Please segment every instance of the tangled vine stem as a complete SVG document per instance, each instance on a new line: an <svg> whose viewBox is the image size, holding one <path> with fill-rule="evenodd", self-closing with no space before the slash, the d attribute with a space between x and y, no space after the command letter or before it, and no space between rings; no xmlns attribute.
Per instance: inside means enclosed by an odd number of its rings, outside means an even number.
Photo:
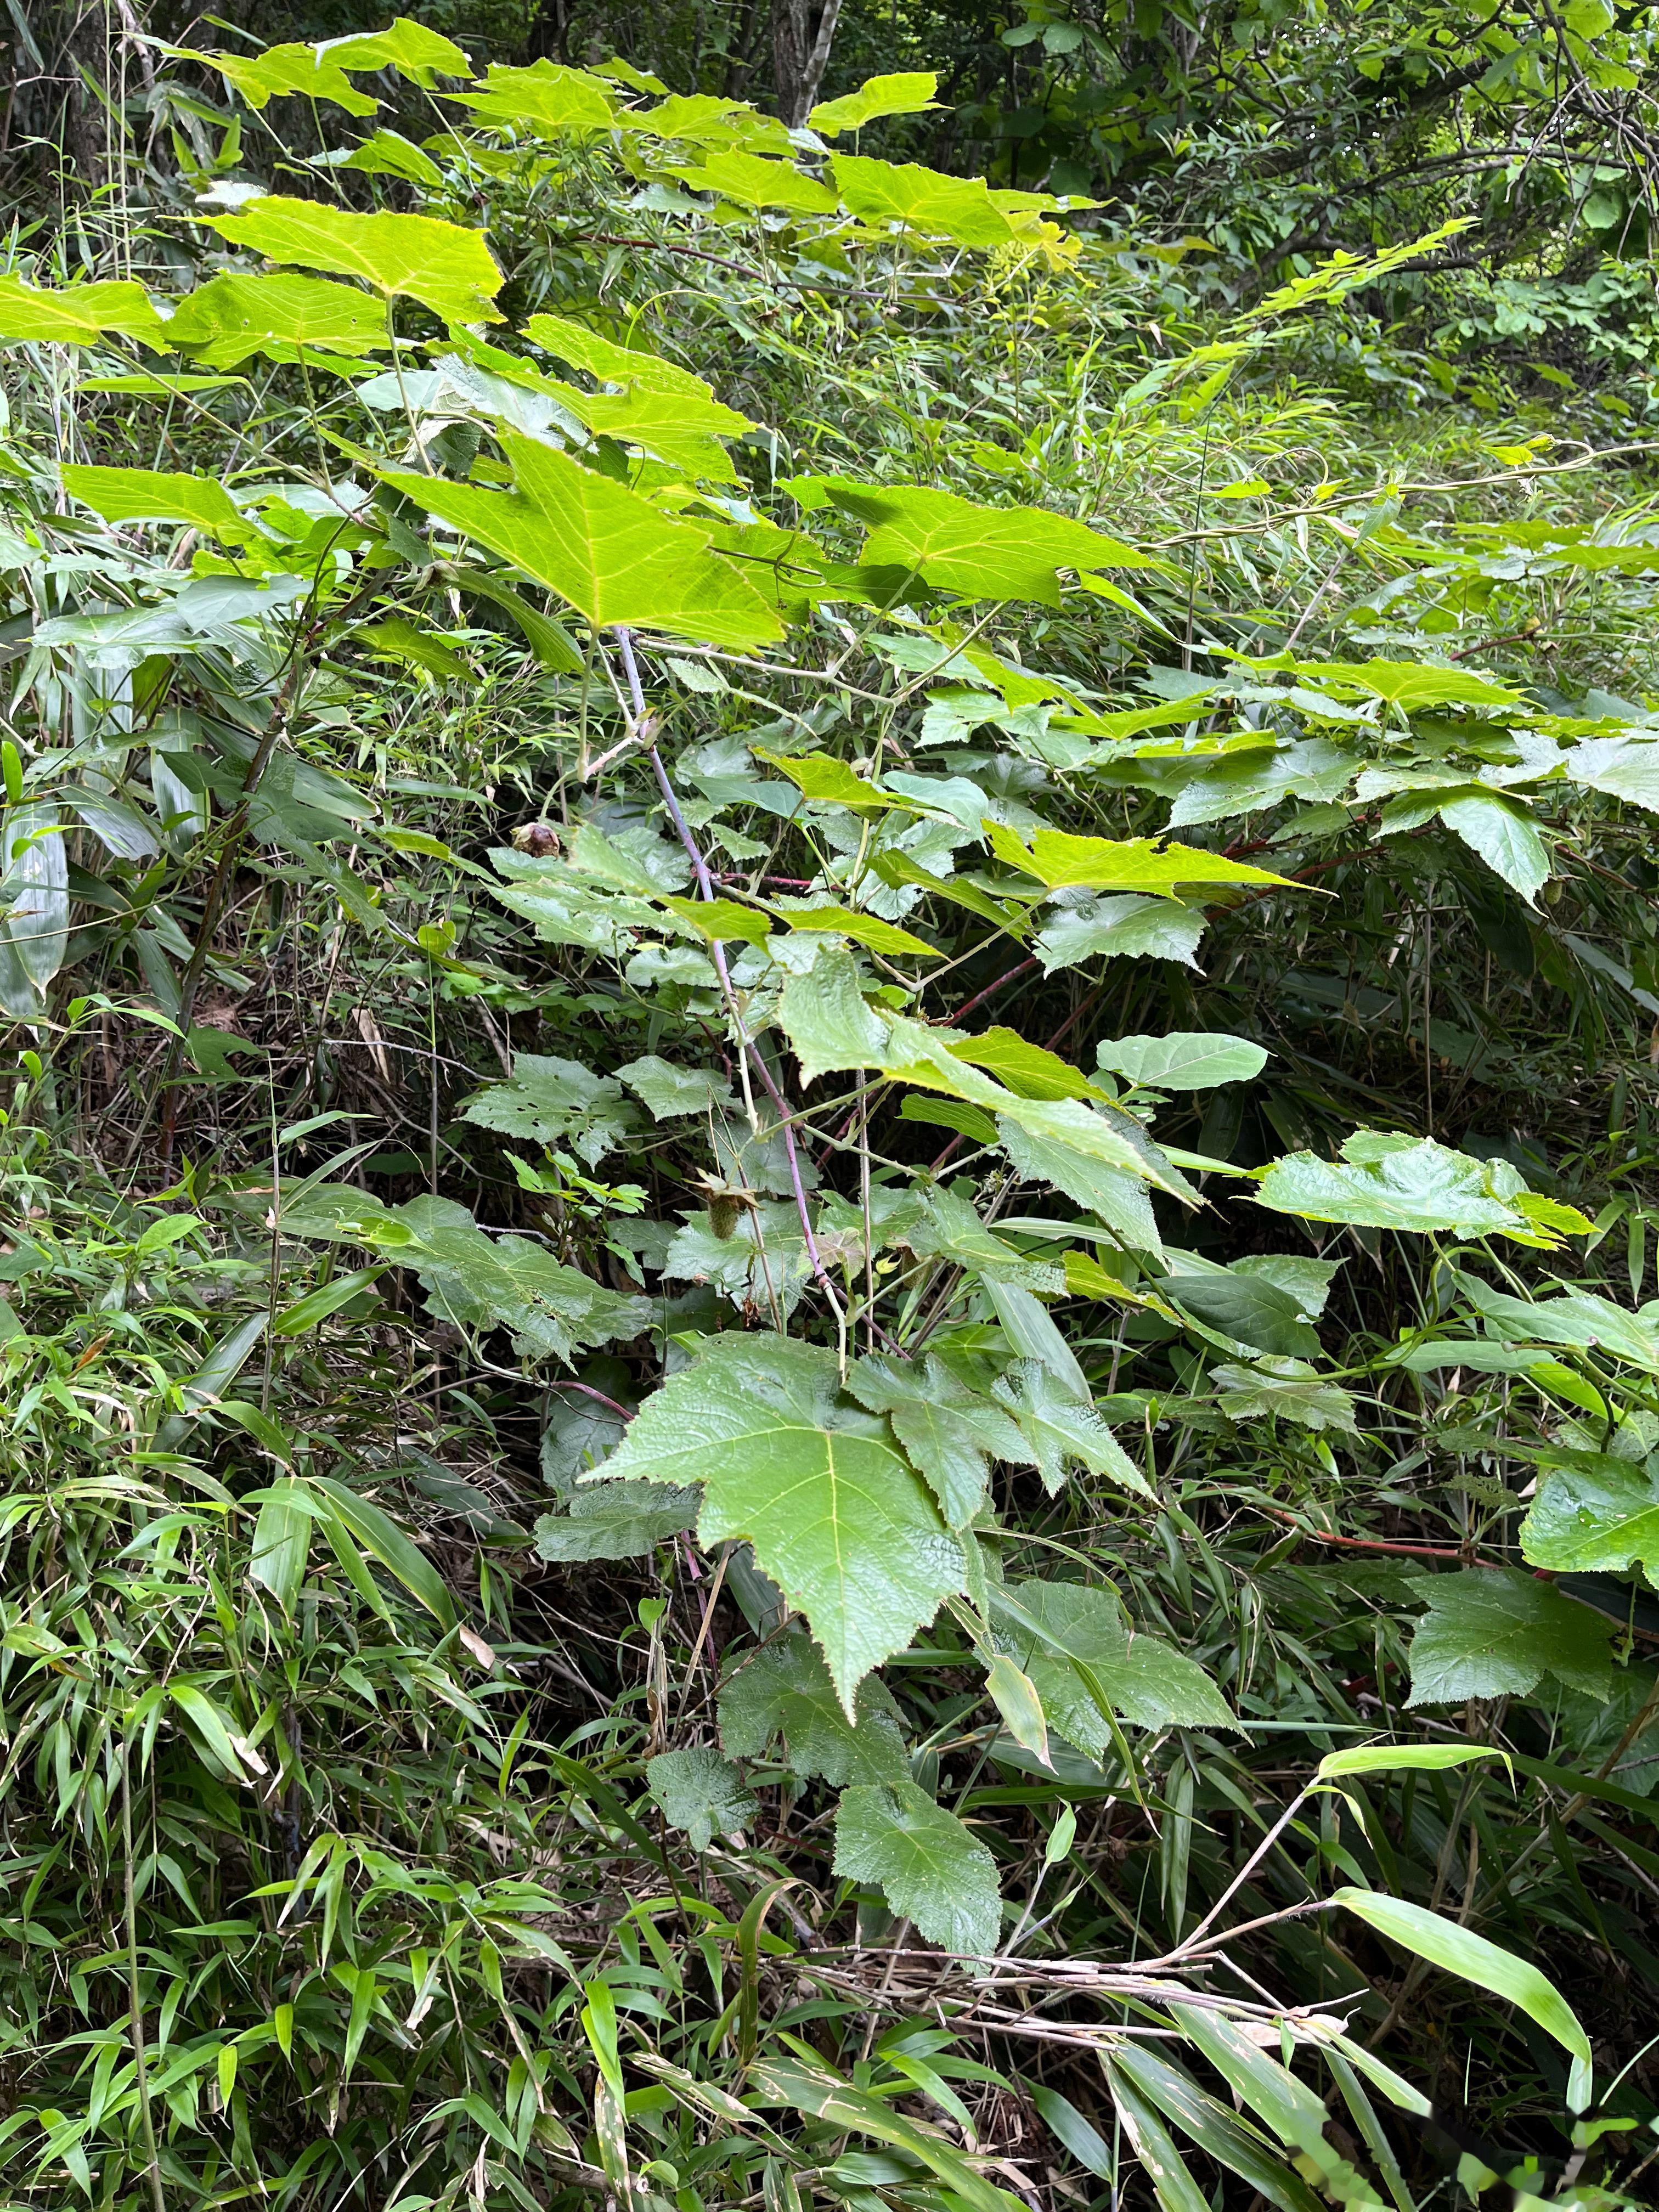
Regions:
<svg viewBox="0 0 1659 2212"><path fill-rule="evenodd" d="M848 1346L847 1312L821 1255L813 1228L793 1127L794 1115L757 1043L749 1035L720 939L710 939L710 950L727 1009L743 1050L780 1116L789 1176L810 1265L829 1303L836 1323L842 1367L845 1372ZM649 744L648 757L668 815L692 865L701 898L710 902L719 896L711 871L688 824L656 744ZM635 731L643 733L647 728L647 712L630 631L620 627L617 633L632 704ZM890 1350L897 1351L898 1346L878 1323L875 1333Z"/></svg>

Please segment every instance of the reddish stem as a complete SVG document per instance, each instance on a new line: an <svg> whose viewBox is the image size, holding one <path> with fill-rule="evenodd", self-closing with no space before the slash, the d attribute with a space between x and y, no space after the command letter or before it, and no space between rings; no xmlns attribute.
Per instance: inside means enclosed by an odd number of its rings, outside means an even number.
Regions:
<svg viewBox="0 0 1659 2212"><path fill-rule="evenodd" d="M1308 1527L1286 1510L1265 1504L1259 1509L1291 1527L1302 1536L1331 1546L1388 1553L1445 1559L1466 1567L1473 1566L1502 1572L1502 1564L1470 1557L1455 1548L1349 1537Z"/></svg>
<svg viewBox="0 0 1659 2212"><path fill-rule="evenodd" d="M995 980L963 1006L954 1010L950 1018L953 1024L960 1021L1012 981L1042 963L1034 955L1019 963Z"/></svg>
<svg viewBox="0 0 1659 2212"><path fill-rule="evenodd" d="M625 1422L630 1421L635 1416L629 1409L596 1389L578 1381L573 1380L559 1383L556 1387L560 1389L577 1392L601 1404L617 1414Z"/></svg>

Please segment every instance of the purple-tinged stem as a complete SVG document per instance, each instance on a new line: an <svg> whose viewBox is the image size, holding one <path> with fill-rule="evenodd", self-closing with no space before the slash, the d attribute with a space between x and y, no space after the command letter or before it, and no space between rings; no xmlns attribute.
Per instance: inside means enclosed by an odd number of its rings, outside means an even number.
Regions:
<svg viewBox="0 0 1659 2212"><path fill-rule="evenodd" d="M723 993L745 1053L780 1116L789 1174L809 1261L845 1336L845 1311L817 1246L792 1126L793 1114L757 1046L746 1035L721 943L711 939L711 951ZM658 748L653 744L648 755L669 817L693 866L702 899L714 901L717 893L708 866L688 825ZM630 691L636 727L644 725L647 709L630 635L623 627L617 631L619 647Z"/></svg>

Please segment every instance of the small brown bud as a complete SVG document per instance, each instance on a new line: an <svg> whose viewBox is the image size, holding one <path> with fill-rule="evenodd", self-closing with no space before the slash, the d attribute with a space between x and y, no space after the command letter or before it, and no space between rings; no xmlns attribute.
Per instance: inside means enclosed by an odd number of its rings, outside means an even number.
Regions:
<svg viewBox="0 0 1659 2212"><path fill-rule="evenodd" d="M562 839L558 830L545 822L539 821L519 826L511 833L511 843L515 849L533 857L557 857L562 850Z"/></svg>

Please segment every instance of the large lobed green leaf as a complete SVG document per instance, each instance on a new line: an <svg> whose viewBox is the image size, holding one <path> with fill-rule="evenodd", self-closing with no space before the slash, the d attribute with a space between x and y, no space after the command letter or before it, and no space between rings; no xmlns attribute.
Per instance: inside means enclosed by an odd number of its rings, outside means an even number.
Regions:
<svg viewBox="0 0 1659 2212"><path fill-rule="evenodd" d="M223 270L185 296L165 328L167 343L214 367L235 368L255 354L280 360L301 359L310 355L358 356L391 348L385 304L350 285L284 273L258 275Z"/></svg>
<svg viewBox="0 0 1659 2212"><path fill-rule="evenodd" d="M807 119L811 128L823 137L836 137L844 131L859 131L872 120L893 115L927 112L938 106L933 96L938 88L939 75L935 70L882 74L866 80L856 91L813 106Z"/></svg>
<svg viewBox="0 0 1659 2212"><path fill-rule="evenodd" d="M87 344L106 332L131 336L158 349L166 343L166 325L142 285L130 281L95 282L53 289L34 287L13 274L0 274L0 344L27 342Z"/></svg>
<svg viewBox="0 0 1659 2212"><path fill-rule="evenodd" d="M1560 1593L1549 1583L1515 1571L1469 1570L1459 1573L1421 1577L1413 1585L1430 1608L1414 1632L1409 1650L1413 1705L1529 1693L1547 1672L1565 1687L1605 1701L1614 1679L1609 1645L1616 1627L1607 1617Z"/></svg>
<svg viewBox="0 0 1659 2212"><path fill-rule="evenodd" d="M704 1746L659 1753L647 1764L647 1783L670 1826L687 1833L695 1850L706 1852L715 1834L738 1837L758 1811L757 1801L747 1791L736 1768L717 1753Z"/></svg>
<svg viewBox="0 0 1659 2212"><path fill-rule="evenodd" d="M1264 1176L1255 1196L1262 1206L1310 1219L1426 1233L1441 1231L1463 1238L1489 1234L1528 1235L1528 1224L1510 1202L1493 1191L1493 1167L1428 1139L1370 1148L1351 1138L1345 1146L1346 1159L1329 1163L1310 1152L1293 1153L1275 1163Z"/></svg>
<svg viewBox="0 0 1659 2212"><path fill-rule="evenodd" d="M1112 1720L1148 1729L1178 1727L1230 1729L1237 1725L1212 1680L1197 1663L1163 1639L1136 1633L1125 1623L1120 1601L1109 1589L1073 1582L1045 1582L1033 1577L993 1594L1000 1641L1036 1686L1052 1726L1079 1749L1101 1759L1113 1747Z"/></svg>
<svg viewBox="0 0 1659 2212"><path fill-rule="evenodd" d="M1659 1571L1659 1480L1650 1464L1632 1464L1626 1474L1609 1462L1598 1470L1556 1470L1545 1476L1519 1534L1523 1556L1535 1566L1559 1572L1623 1571L1639 1563L1651 1577Z"/></svg>
<svg viewBox="0 0 1659 2212"><path fill-rule="evenodd" d="M801 1778L820 1778L835 1786L908 1780L910 1771L898 1706L878 1675L867 1676L858 1690L854 1716L848 1717L818 1648L797 1626L742 1656L735 1671L720 1689L718 1703L722 1746L732 1758L756 1759L765 1757L775 1739L781 1737L788 1771Z"/></svg>
<svg viewBox="0 0 1659 2212"><path fill-rule="evenodd" d="M866 524L868 532L860 557L864 563L915 570L930 585L973 599L1027 600L1058 605L1060 571L1144 566L1146 556L1078 521L1036 507L987 507L944 490L911 484L872 485L842 477L797 479L793 488L808 507L829 501ZM885 169L886 164L850 164L844 157L836 162L837 175L850 167ZM986 203L986 219L1006 226L1006 219ZM975 186L959 186L971 198Z"/></svg>
<svg viewBox="0 0 1659 2212"><path fill-rule="evenodd" d="M176 47L166 51L216 69L254 110L263 110L273 97L289 96L331 101L356 116L374 112L379 101L350 82L350 76L393 69L428 90L439 75L463 77L471 75L468 56L452 40L423 24L400 16L383 31L353 34L314 44L282 44L253 54L203 53Z"/></svg>
<svg viewBox="0 0 1659 2212"><path fill-rule="evenodd" d="M708 533L668 518L641 496L554 449L505 429L501 441L515 469L516 491L497 492L394 468L380 471L384 480L462 533L487 546L557 593L595 626L635 625L745 650L781 636L781 624L735 568L709 550Z"/></svg>
<svg viewBox="0 0 1659 2212"><path fill-rule="evenodd" d="M233 243L276 263L358 278L386 297L406 296L418 301L445 322L461 324L502 319L494 303L503 280L481 233L427 216L380 212L364 216L320 203L275 195L252 200L238 214L204 219Z"/></svg>
<svg viewBox="0 0 1659 2212"><path fill-rule="evenodd" d="M1285 878L1200 849L1146 838L1119 842L1038 827L1028 846L1013 829L988 819L982 828L997 857L1036 879L1048 890L1074 889L1139 893L1172 897L1182 889L1203 885L1283 885Z"/></svg>
<svg viewBox="0 0 1659 2212"><path fill-rule="evenodd" d="M835 1871L845 1878L878 1884L894 1913L911 1921L924 1938L958 1954L984 1958L995 1953L1000 1934L1000 1902L995 1861L963 1821L908 1779L851 1786L842 1796L836 1815Z"/></svg>
<svg viewBox="0 0 1659 2212"><path fill-rule="evenodd" d="M592 1480L631 1479L704 1487L698 1534L704 1544L746 1538L760 1565L808 1620L849 1715L859 1681L911 1638L964 1582L964 1559L925 1486L890 1440L886 1423L842 1399L834 1354L798 1340L743 1335L715 1338L692 1367L673 1376L645 1402L623 1443Z"/></svg>

